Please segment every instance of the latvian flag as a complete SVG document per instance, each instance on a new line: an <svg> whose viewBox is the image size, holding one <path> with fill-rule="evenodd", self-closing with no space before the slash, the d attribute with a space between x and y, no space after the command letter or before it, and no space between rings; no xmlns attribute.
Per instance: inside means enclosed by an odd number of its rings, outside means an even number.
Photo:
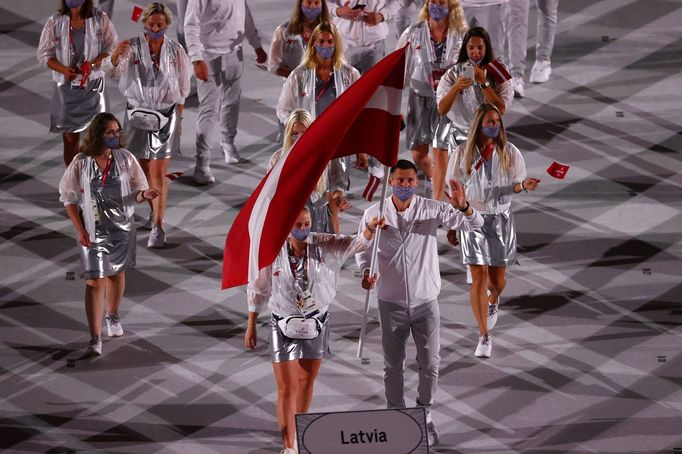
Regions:
<svg viewBox="0 0 682 454"><path fill-rule="evenodd" d="M224 255L222 288L226 289L244 284L255 279L261 269L272 263L287 237L296 219L330 160L355 154L360 150L369 152L385 165L392 166L397 160L401 119L400 112L404 75L405 57L405 47L390 54L372 68L332 103L313 123L295 144L291 151L273 167L255 189L235 219L226 238Z"/></svg>
<svg viewBox="0 0 682 454"><path fill-rule="evenodd" d="M503 83L512 78L507 67L499 60L495 59L483 66L487 73L491 75L497 84Z"/></svg>

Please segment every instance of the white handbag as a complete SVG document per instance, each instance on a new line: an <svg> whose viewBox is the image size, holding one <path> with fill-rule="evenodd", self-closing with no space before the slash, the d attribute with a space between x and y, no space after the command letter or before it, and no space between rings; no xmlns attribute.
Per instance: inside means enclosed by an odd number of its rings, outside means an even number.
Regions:
<svg viewBox="0 0 682 454"><path fill-rule="evenodd" d="M169 118L159 112L152 109L142 108L128 108L127 111L129 122L136 129L155 132L163 128L168 123Z"/></svg>
<svg viewBox="0 0 682 454"><path fill-rule="evenodd" d="M315 339L320 333L322 328L322 324L316 317L306 318L302 316L294 315L292 316L285 317L277 321L278 325L284 336L293 339L302 339L306 340Z"/></svg>

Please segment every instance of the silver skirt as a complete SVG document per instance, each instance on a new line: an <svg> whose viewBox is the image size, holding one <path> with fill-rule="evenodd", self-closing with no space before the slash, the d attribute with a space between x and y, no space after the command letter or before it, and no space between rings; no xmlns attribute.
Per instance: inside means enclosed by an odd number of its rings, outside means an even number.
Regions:
<svg viewBox="0 0 682 454"><path fill-rule="evenodd" d="M177 127L178 117L176 107L174 106L166 111L158 111L163 115L169 119L165 126L158 131L148 131L135 128L129 122L127 113L125 114L124 125L124 129L126 137L126 148L132 152L137 159L151 160L164 159L170 159L172 152L172 148L178 144L178 141L174 140L177 135Z"/></svg>
<svg viewBox="0 0 682 454"><path fill-rule="evenodd" d="M439 115L437 111L436 97L425 97L419 96L411 90L408 96L408 104L409 108L406 125L406 141L409 149L413 149L421 145L429 145L436 148L447 149L450 138L450 121L447 117Z"/></svg>
<svg viewBox="0 0 682 454"><path fill-rule="evenodd" d="M508 266L516 262L516 235L512 213L510 208L503 214L483 214L484 224L481 228L470 232L460 230L460 240L463 263L469 265Z"/></svg>
<svg viewBox="0 0 682 454"><path fill-rule="evenodd" d="M281 318L271 313L270 325L271 331L271 359L273 363L303 359L315 359L330 358L331 354L329 347L329 313L327 312L324 316L321 333L314 339L292 339L285 336L276 322Z"/></svg>
<svg viewBox="0 0 682 454"><path fill-rule="evenodd" d="M55 84L52 98L50 114L50 133L78 133L84 131L89 125L93 117L97 114L105 111L104 84L104 78L89 81L84 89L72 89L69 81L62 84Z"/></svg>

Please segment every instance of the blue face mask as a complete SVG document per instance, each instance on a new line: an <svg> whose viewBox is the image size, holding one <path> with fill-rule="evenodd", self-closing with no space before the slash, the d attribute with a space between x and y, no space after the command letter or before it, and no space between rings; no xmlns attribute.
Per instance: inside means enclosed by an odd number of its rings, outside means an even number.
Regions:
<svg viewBox="0 0 682 454"><path fill-rule="evenodd" d="M442 6L438 4L430 3L428 8L429 12L429 16L436 21L438 21L446 17L449 12L449 8L446 6Z"/></svg>
<svg viewBox="0 0 682 454"><path fill-rule="evenodd" d="M404 202L411 198L415 194L416 187L412 186L404 187L400 185L394 185L393 188L393 194L400 200Z"/></svg>
<svg viewBox="0 0 682 454"><path fill-rule="evenodd" d="M85 0L66 0L65 2L67 7L71 9L72 8L78 8L82 6L84 4Z"/></svg>
<svg viewBox="0 0 682 454"><path fill-rule="evenodd" d="M499 134L500 130L500 126L481 126L481 131L484 136L488 138L496 138Z"/></svg>
<svg viewBox="0 0 682 454"><path fill-rule="evenodd" d="M153 41L156 41L163 37L165 34L166 29L162 29L157 32L154 32L150 30L151 29L145 27L145 31L146 35L150 37Z"/></svg>
<svg viewBox="0 0 682 454"><path fill-rule="evenodd" d="M120 137L118 136L115 136L111 137L103 137L102 141L102 145L107 148L112 149L116 149L120 147Z"/></svg>
<svg viewBox="0 0 682 454"><path fill-rule="evenodd" d="M317 19L317 18L321 13L321 7L319 8L311 8L303 6L301 6L301 11L308 21L313 21Z"/></svg>
<svg viewBox="0 0 682 454"><path fill-rule="evenodd" d="M309 235L312 229L308 228L304 229L299 229L295 227L290 232L292 236L296 239L300 241L305 241Z"/></svg>
<svg viewBox="0 0 682 454"><path fill-rule="evenodd" d="M316 52L320 57L320 58L324 60L331 59L333 55L335 50L334 46L325 47L317 45L315 45Z"/></svg>

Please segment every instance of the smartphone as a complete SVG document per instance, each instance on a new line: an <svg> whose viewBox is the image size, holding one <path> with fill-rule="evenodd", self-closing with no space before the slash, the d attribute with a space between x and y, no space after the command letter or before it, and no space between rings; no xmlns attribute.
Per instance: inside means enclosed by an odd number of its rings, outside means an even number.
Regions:
<svg viewBox="0 0 682 454"><path fill-rule="evenodd" d="M473 66L469 63L466 62L462 64L462 76L463 74L466 78L467 77L473 81L474 79L474 70Z"/></svg>
<svg viewBox="0 0 682 454"><path fill-rule="evenodd" d="M361 4L360 3L356 4L352 9L354 10L367 8L365 4Z"/></svg>

